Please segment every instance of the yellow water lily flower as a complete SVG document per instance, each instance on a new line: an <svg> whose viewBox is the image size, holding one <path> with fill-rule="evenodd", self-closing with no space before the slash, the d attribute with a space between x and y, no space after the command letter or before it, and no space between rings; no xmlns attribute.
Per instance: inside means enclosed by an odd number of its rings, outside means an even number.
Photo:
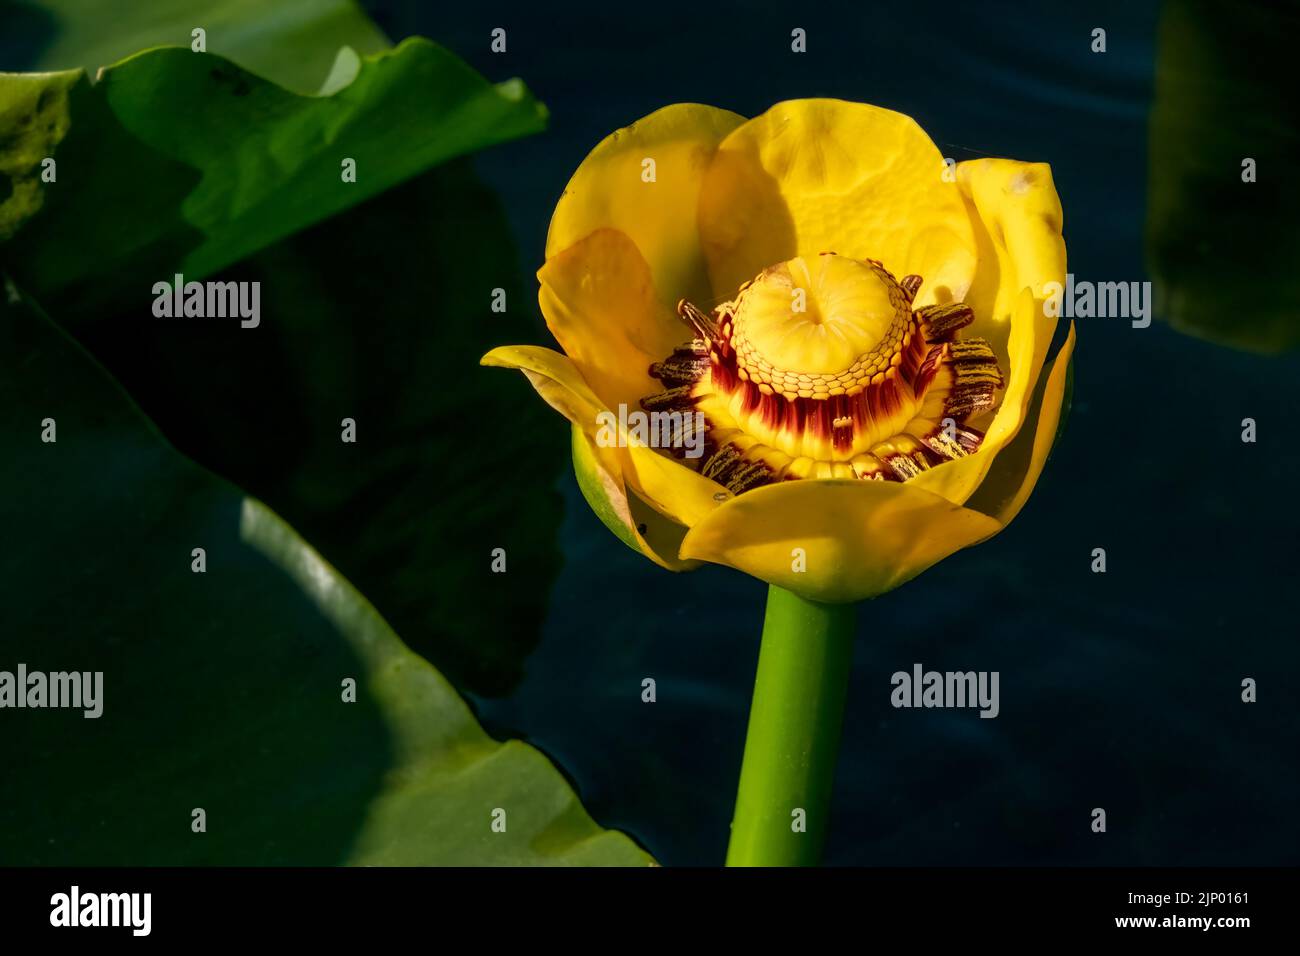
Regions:
<svg viewBox="0 0 1300 956"><path fill-rule="evenodd" d="M571 421L574 467L587 502L622 540L664 567L680 571L703 560L728 565L814 602L852 602L895 588L949 554L995 535L1015 517L1036 484L1057 432L1074 340L1073 326L1052 363L1046 361L1057 323L1044 307L1045 289L1066 279L1061 207L1047 165L1000 159L948 162L914 120L893 111L835 99L783 101L753 120L703 105L671 105L604 139L578 168L555 209L540 272L542 313L564 353L533 346L498 347L481 361L523 371L541 396Z"/></svg>

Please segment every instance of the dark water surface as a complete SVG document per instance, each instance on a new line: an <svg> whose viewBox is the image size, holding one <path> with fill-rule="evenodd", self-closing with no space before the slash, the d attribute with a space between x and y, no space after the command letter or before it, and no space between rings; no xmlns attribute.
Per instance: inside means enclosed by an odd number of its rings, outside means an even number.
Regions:
<svg viewBox="0 0 1300 956"><path fill-rule="evenodd" d="M1239 352L1155 322L1142 330L1121 319L1080 320L1072 418L1036 493L1011 529L862 608L827 861L840 864L1250 864L1299 860L1295 603L1297 358ZM1292 6L1247 15L1248 5L1191 5L1162 30L1158 7L1138 2L1091 5L1089 11L1027 4L601 4L582 10L499 3L450 17L440 5L375 1L366 5L393 38L421 32L449 46L494 80L520 75L552 111L549 132L480 155L476 168L503 199L525 264L540 264L551 210L572 171L602 136L670 102L699 101L754 116L779 99L833 95L910 113L954 159L991 155L1050 162L1064 207L1070 271L1092 281L1155 280L1198 334L1278 349L1296 342L1294 209L1295 102L1281 73L1295 22ZM599 524L565 474L560 570L540 645L526 663L528 677L510 698L475 700L489 728L536 741L575 779L587 807L602 824L628 829L666 864L718 864L724 853L763 615L764 586L725 568L672 576L630 552ZM891 709L889 675L918 663L940 670L999 670L1002 714L984 721L974 712ZM482 494L510 495L519 472L483 476ZM1259 183L1240 183L1240 157L1259 160ZM507 28L508 54L489 53L489 32ZM524 403L536 400L519 378L496 374ZM790 53L790 29L808 30L808 54ZM658 703L640 702L642 678L657 679ZM1108 833L1090 832L1092 808L1107 809ZM1242 418L1258 420L1259 442L1242 444ZM1240 701L1244 677L1258 680L1258 704ZM1107 549L1108 573L1090 572L1095 547ZM1107 52L1090 52L1094 27L1107 30ZM567 426L555 417L554 441L567 442ZM553 344L538 317L534 342Z"/></svg>

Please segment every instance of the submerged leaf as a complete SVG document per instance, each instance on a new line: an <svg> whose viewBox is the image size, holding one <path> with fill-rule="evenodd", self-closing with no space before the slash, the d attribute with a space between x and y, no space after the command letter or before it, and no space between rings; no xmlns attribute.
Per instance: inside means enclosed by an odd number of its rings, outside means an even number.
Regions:
<svg viewBox="0 0 1300 956"><path fill-rule="evenodd" d="M1300 145L1300 110L1293 92L1291 50L1300 15L1298 8L1240 5L1229 12L1203 0L1186 0L1162 5L1154 101L1150 116L1149 183L1145 250L1154 285L1156 314L1180 331L1216 343L1262 354L1278 354L1300 346L1300 288L1294 276L1300 245L1295 223L1300 216L1300 193L1294 188L1291 168Z"/></svg>

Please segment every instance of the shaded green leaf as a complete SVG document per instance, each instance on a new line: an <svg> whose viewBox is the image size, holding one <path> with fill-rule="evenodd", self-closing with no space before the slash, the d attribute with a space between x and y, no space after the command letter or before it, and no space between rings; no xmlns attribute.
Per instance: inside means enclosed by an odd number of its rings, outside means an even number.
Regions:
<svg viewBox="0 0 1300 956"><path fill-rule="evenodd" d="M179 49L155 49L107 68L93 86L81 72L0 77L0 171L12 184L10 197L0 205L0 258L24 286L72 324L88 311L134 302L142 312L152 300L151 285L181 272L187 280L201 278L451 158L542 129L546 111L517 80L492 85L451 53L427 40L410 39L391 51L364 58L353 81L329 97L300 96L218 57ZM43 152L57 161L57 182L42 182L38 156ZM343 161L356 161L356 182L344 182Z"/></svg>
<svg viewBox="0 0 1300 956"><path fill-rule="evenodd" d="M1295 279L1295 263L1300 260L1300 235L1294 227L1300 215L1300 192L1294 188L1291 169L1300 147L1300 106L1295 96L1291 62L1293 37L1300 26L1300 8L1240 5L1228 13L1220 5L1199 0L1163 4L1158 41L1155 95L1149 122L1150 143L1146 249L1158 316L1180 331L1213 342L1264 354L1280 353L1300 346L1300 286ZM1248 158L1255 165L1255 182L1243 181L1243 164Z"/></svg>
<svg viewBox="0 0 1300 956"><path fill-rule="evenodd" d="M478 357L500 341L529 341L538 335L535 298L526 291L501 203L472 173L469 160L456 160L268 249L218 276L223 281L260 282L263 320L257 329L243 329L233 320L159 319L131 312L98 316L77 324L76 334L181 451L268 503L364 592L409 644L463 689L496 697L515 686L539 637L560 555L555 539L561 516L555 482L568 463L565 447L554 440L552 413L520 384L477 367ZM492 573L491 551L506 550L508 574ZM340 441L344 417L356 421L356 443ZM506 293L507 311L490 309L496 287Z"/></svg>
<svg viewBox="0 0 1300 956"><path fill-rule="evenodd" d="M10 149L10 167L25 172L22 218L45 206L0 253L55 306L61 322L109 368L183 452L268 502L365 592L410 643L461 687L491 695L506 693L521 677L524 658L536 644L558 555L553 541L560 516L552 482L564 462L563 449L541 440L545 410L476 372L478 357L504 336L525 342L536 335L535 307L521 280L504 214L463 162L453 161L255 252L220 278L260 282L263 324L251 332L232 323L155 319L152 286L183 267L187 280L199 277L181 258L214 245L196 225L198 199L241 203L251 210L229 221L230 230L246 228L260 204L272 219L261 238L293 225L282 210L311 202L311 181L296 175L271 194L221 170L200 181L196 167L211 140L159 152L134 135L103 102L133 116L151 110L155 141L184 143L195 123L180 91L159 111L153 84L113 79L149 61L148 78L199 63L219 63L227 85L256 82L271 103L322 104L276 90L216 60L182 51L158 51L109 71L107 82L91 87L77 74L0 78L12 108L0 126L24 137ZM472 149L511 137L535 111L484 109L501 91L480 78L456 80L469 69L427 42L399 52L409 66L383 74L393 82L440 88L426 108L438 149ZM230 129L255 161L274 159L275 129L289 128L282 150L291 155L302 137L297 112L248 115L265 130ZM326 190L336 197L372 180L397 181L410 159L396 147L360 164L357 184L344 184L333 166ZM487 475L519 475L514 494L489 496L479 492ZM112 174L85 181L68 157L97 156ZM58 146L59 181L40 184L37 160ZM490 574L490 552L504 547L515 575ZM341 418L357 419L361 438L356 446L338 441ZM495 288L508 294L508 312L489 311ZM192 92L198 109L210 103L203 75ZM391 144L400 128L373 133ZM23 124L27 115L57 120ZM417 59L438 73L425 77ZM359 80L339 96L354 96Z"/></svg>
<svg viewBox="0 0 1300 956"><path fill-rule="evenodd" d="M367 602L272 512L173 451L110 379L7 284L0 305L0 439L7 457L0 478L0 525L16 546L0 550L0 668L104 672L103 714L92 720L73 710L1 710L0 864L406 864L646 864L649 858L623 835L596 828L553 766L527 745L490 740L440 674L404 646ZM358 681L357 703L342 702L341 683L350 676ZM191 832L191 811L206 811L207 833ZM206 572L192 571L192 548L206 549ZM506 810L506 833L490 829L495 808ZM56 442L41 441L45 419L56 422Z"/></svg>
<svg viewBox="0 0 1300 956"><path fill-rule="evenodd" d="M0 38L1 68L13 71L51 71L83 68L91 74L140 50L157 46L190 46L194 28L206 30L206 51L223 55L245 68L302 94L315 92L329 73L339 49L345 45L364 55L388 48L389 41L353 0L168 0L33 0L29 2L0 2L0 21L6 25L5 38Z"/></svg>

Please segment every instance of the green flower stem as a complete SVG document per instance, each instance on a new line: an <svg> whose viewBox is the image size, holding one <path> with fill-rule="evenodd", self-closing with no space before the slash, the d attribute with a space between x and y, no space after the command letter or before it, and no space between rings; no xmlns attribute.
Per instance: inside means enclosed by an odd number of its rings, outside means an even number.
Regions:
<svg viewBox="0 0 1300 956"><path fill-rule="evenodd" d="M758 667L727 859L727 866L794 866L818 864L825 836L851 662L855 609L852 604L832 605L809 601L773 585L769 589ZM800 833L797 811L802 810L806 828Z"/></svg>

